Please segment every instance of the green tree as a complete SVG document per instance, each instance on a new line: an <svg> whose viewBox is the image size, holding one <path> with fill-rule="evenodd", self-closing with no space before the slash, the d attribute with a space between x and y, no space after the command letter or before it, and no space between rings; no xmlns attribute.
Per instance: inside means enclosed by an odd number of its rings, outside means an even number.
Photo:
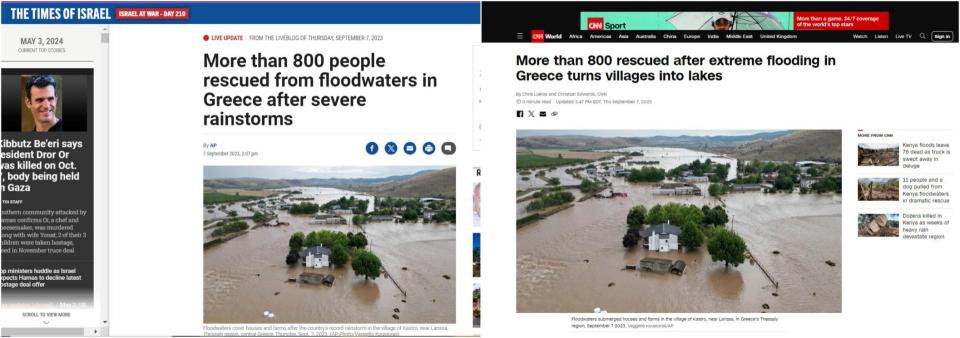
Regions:
<svg viewBox="0 0 960 338"><path fill-rule="evenodd" d="M361 275L365 277L365 280L378 278L381 274L381 267L382 267L380 259L374 254L365 250L358 250L351 264L356 275Z"/></svg>
<svg viewBox="0 0 960 338"><path fill-rule="evenodd" d="M357 225L362 225L368 223L369 219L369 216L360 214L352 216L352 224Z"/></svg>
<svg viewBox="0 0 960 338"><path fill-rule="evenodd" d="M288 211L291 214L314 214L320 211L320 206L314 203L306 202L291 205Z"/></svg>
<svg viewBox="0 0 960 338"><path fill-rule="evenodd" d="M812 189L818 193L835 192L840 192L840 184L837 180L832 177L825 177L812 185Z"/></svg>
<svg viewBox="0 0 960 338"><path fill-rule="evenodd" d="M271 218L266 214L262 213L258 211L259 212L255 212L252 218L253 221L257 223L262 223L267 221Z"/></svg>
<svg viewBox="0 0 960 338"><path fill-rule="evenodd" d="M290 237L289 242L289 246L291 250L296 250L298 251L303 247L304 243L304 237L305 237L303 232L296 232Z"/></svg>
<svg viewBox="0 0 960 338"><path fill-rule="evenodd" d="M356 248L363 248L367 246L368 245L368 241L364 234L362 233L358 233L347 239L349 240L348 246Z"/></svg>
<svg viewBox="0 0 960 338"><path fill-rule="evenodd" d="M639 242L640 238L639 232L631 230L628 230L622 239L622 243L625 248L629 248L637 246Z"/></svg>
<svg viewBox="0 0 960 338"><path fill-rule="evenodd" d="M745 258L746 244L740 236L735 233L725 229L718 229L713 231L713 235L708 244L708 250L714 262L719 261L725 262L725 269L732 263L735 267L744 262Z"/></svg>
<svg viewBox="0 0 960 338"><path fill-rule="evenodd" d="M730 164L726 164L720 165L719 164L714 166L714 171L713 169L714 176L717 180L719 182L724 182L726 181L729 174Z"/></svg>
<svg viewBox="0 0 960 338"><path fill-rule="evenodd" d="M711 197L718 197L724 194L724 189L723 185L716 183L711 183L708 188L708 192Z"/></svg>
<svg viewBox="0 0 960 338"><path fill-rule="evenodd" d="M599 190L602 188L602 185L597 182L590 179L582 179L579 187L580 191L585 194L590 194Z"/></svg>
<svg viewBox="0 0 960 338"><path fill-rule="evenodd" d="M638 231L643 229L645 222L647 211L646 207L642 205L639 205L632 208L628 213L626 221L629 229L633 230L634 229Z"/></svg>
<svg viewBox="0 0 960 338"><path fill-rule="evenodd" d="M526 209L529 211L533 211L545 209L550 207L572 202L576 199L572 193L565 191L561 191L547 194L542 194L528 204Z"/></svg>
<svg viewBox="0 0 960 338"><path fill-rule="evenodd" d="M294 265L299 262L300 256L299 257L299 252L296 250L290 250L287 256L286 257L285 262L289 265Z"/></svg>
<svg viewBox="0 0 960 338"><path fill-rule="evenodd" d="M716 206L712 209L705 206L703 210L706 210L703 224L708 225L715 225L722 226L729 222L728 216L724 208L720 206Z"/></svg>
<svg viewBox="0 0 960 338"><path fill-rule="evenodd" d="M697 224L684 224L681 228L681 232L680 236L678 240L680 245L684 246L688 249L694 249L698 248L702 245L704 240L702 231L701 230L701 225Z"/></svg>
<svg viewBox="0 0 960 338"><path fill-rule="evenodd" d="M793 178L780 174L777 178L774 183L774 189L782 191L792 191L794 186Z"/></svg>
<svg viewBox="0 0 960 338"><path fill-rule="evenodd" d="M346 249L341 245L337 245L332 248L331 258L330 256L331 263L337 266L341 266L345 264L349 261L349 255Z"/></svg>
<svg viewBox="0 0 960 338"><path fill-rule="evenodd" d="M307 234L303 242L303 246L308 248L310 247L319 246L321 243L321 241L319 233L315 232L309 232L311 233Z"/></svg>
<svg viewBox="0 0 960 338"><path fill-rule="evenodd" d="M418 220L419 216L419 214L415 208L407 208L404 212L403 216L403 220L406 221L414 221Z"/></svg>
<svg viewBox="0 0 960 338"><path fill-rule="evenodd" d="M456 223L456 214L454 209L444 209L434 214L433 221L440 223L446 222L451 223Z"/></svg>
<svg viewBox="0 0 960 338"><path fill-rule="evenodd" d="M658 204L649 209L649 211L646 216L646 223L654 225L659 224L666 223L668 219L666 211L662 206Z"/></svg>
<svg viewBox="0 0 960 338"><path fill-rule="evenodd" d="M723 207L719 206L715 206L713 209L716 215L715 214L716 220L716 225L725 225L729 222L729 218L728 215Z"/></svg>
<svg viewBox="0 0 960 338"><path fill-rule="evenodd" d="M250 227L245 221L237 220L232 220L230 221L223 221L218 223L218 227L212 232L212 236L217 237L246 230Z"/></svg>
<svg viewBox="0 0 960 338"><path fill-rule="evenodd" d="M648 166L645 166L640 169L631 169L629 174L626 181L633 183L646 182L659 182L664 180L666 176L666 171L662 169Z"/></svg>

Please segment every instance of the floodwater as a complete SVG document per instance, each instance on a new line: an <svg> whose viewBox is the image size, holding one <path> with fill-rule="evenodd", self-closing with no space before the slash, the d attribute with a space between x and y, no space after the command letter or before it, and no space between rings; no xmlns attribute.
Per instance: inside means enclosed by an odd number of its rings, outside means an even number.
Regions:
<svg viewBox="0 0 960 338"><path fill-rule="evenodd" d="M531 198L517 203L516 205L517 219L522 218L538 212L542 212L550 209L543 210L529 211L525 208L535 199ZM569 192L574 196L575 200L578 200L585 195L577 188L572 188L570 189L564 189L564 191ZM527 197L531 197L536 190L529 193L518 199L518 200Z"/></svg>
<svg viewBox="0 0 960 338"><path fill-rule="evenodd" d="M292 195L292 197L300 199L305 198L312 198L314 203L322 205L330 201L336 200L342 197L350 198L351 197L355 197L356 199L367 200L368 202L367 212L372 212L375 208L374 203L375 197L370 195L352 192L350 191L332 188L318 187L291 187L293 188L276 189L279 191L299 191L303 194ZM291 201L294 203L303 202L299 200L297 201Z"/></svg>
<svg viewBox="0 0 960 338"><path fill-rule="evenodd" d="M531 174L526 176L530 180L523 180L522 176L518 174L517 177L517 190L524 190L536 188L542 188L547 187L546 179L554 178L558 178L563 186L574 185L579 185L582 181L565 172L566 169L576 166L561 166L551 170L547 168L537 169L530 169ZM535 176L540 171L545 171L545 179Z"/></svg>
<svg viewBox="0 0 960 338"><path fill-rule="evenodd" d="M736 179L737 163L736 159L721 155L679 148L649 147L629 147L606 151L619 153L642 152L645 156L630 156L627 162L616 163L626 169L638 169L645 166L650 166L668 170L672 169L682 164L688 164L696 160L704 161L708 159L715 163L730 164L727 180ZM585 166L586 164L581 165L561 166L553 170L545 169L530 169L530 175L524 176L517 174L516 182L518 191L526 191L531 189L547 187L546 181L536 176L537 172L544 170L546 179L553 178L559 178L562 185L579 185L582 181L565 172L566 169ZM596 165L605 162L617 161L625 156L616 156L603 161L596 161L590 162ZM659 164L628 164L636 161L659 161Z"/></svg>
<svg viewBox="0 0 960 338"><path fill-rule="evenodd" d="M633 152L642 152L644 156L631 157L628 161L659 161L659 165L648 165L638 164L628 165L624 164L626 168L639 168L643 166L654 166L666 170L670 170L682 164L688 164L696 160L704 161L708 159L715 163L730 164L727 180L736 179L737 167L737 163L736 159L716 154L679 148L649 147L628 147L610 151L626 153Z"/></svg>
<svg viewBox="0 0 960 338"><path fill-rule="evenodd" d="M712 262L705 246L690 252L650 252L642 248L624 249L621 243L628 209L640 203L649 206L671 202L713 206L720 202L706 196L654 196L652 184L628 184L621 178L611 178L615 190L628 193L627 198L591 199L517 230L517 312L586 313L597 307L612 312L841 312L841 215L840 196L830 195L764 194L757 192L724 196L732 220L729 226L743 237L749 249L779 283L779 288L774 287L758 266L748 261L738 267L725 268L723 262ZM627 265L635 265L645 256L687 261L687 269L683 276L620 269ZM834 268L826 264L827 259L836 262Z"/></svg>
<svg viewBox="0 0 960 338"><path fill-rule="evenodd" d="M210 223L211 221L225 219L230 217L227 213L230 211L237 211L237 217L249 217L253 216L253 213L242 207L242 202L236 202L234 203L226 204L226 208L222 211L220 208L222 204L217 205L212 207L204 206L204 223Z"/></svg>
<svg viewBox="0 0 960 338"><path fill-rule="evenodd" d="M297 231L307 232L325 229L346 232L359 232L361 228L351 225L311 225L312 217L290 215L284 211L278 211L280 222L289 222L290 226L258 228L227 242L204 251L204 323L455 323L455 225L374 223L364 225L371 251L379 256L384 266L407 293L406 298L394 283L383 276L372 281L356 276L349 265L339 268L310 269L297 265L291 268L285 264L289 237ZM304 271L335 275L335 286L309 285L285 282L289 278L295 278ZM353 194L342 190L323 188L308 188L301 197L314 196L319 203ZM263 315L267 310L276 316L270 319Z"/></svg>

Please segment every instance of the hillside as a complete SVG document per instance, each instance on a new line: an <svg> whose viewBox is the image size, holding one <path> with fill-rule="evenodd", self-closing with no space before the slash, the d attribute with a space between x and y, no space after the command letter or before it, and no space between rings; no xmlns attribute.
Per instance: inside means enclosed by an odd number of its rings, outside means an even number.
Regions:
<svg viewBox="0 0 960 338"><path fill-rule="evenodd" d="M399 175L380 178L320 178L298 179L278 179L244 178L204 179L204 188L221 189L244 189L253 190L276 189L300 186L317 186L346 189L367 186L372 186L379 185L391 182L403 181L417 176L426 174L432 172L428 170L408 175Z"/></svg>
<svg viewBox="0 0 960 338"><path fill-rule="evenodd" d="M370 186L356 187L357 190L377 196L410 198L429 197L440 197L455 198L456 186L456 172L455 168L448 168L446 169L432 171L403 180L374 185Z"/></svg>
<svg viewBox="0 0 960 338"><path fill-rule="evenodd" d="M745 143L738 146L732 151L732 155L739 159L750 160L757 159L762 160L785 161L814 160L837 162L841 161L842 145L841 130L800 130L771 140L759 140Z"/></svg>
<svg viewBox="0 0 960 338"><path fill-rule="evenodd" d="M626 137L601 137L577 135L549 136L534 136L518 137L517 142L518 149L526 148L531 149L611 149L635 146L660 147L673 147L702 150L721 148L730 149L745 142L775 139L792 133L792 131L776 131L743 135L695 136L688 135L674 136Z"/></svg>
<svg viewBox="0 0 960 338"><path fill-rule="evenodd" d="M612 138L574 135L568 136L535 136L521 137L517 139L517 146L532 149L609 149L627 147L633 145L629 139L617 137Z"/></svg>

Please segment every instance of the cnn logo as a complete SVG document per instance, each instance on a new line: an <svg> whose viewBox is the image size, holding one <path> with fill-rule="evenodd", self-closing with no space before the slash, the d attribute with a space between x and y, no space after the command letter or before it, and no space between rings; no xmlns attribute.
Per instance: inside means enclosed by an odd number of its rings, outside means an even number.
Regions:
<svg viewBox="0 0 960 338"><path fill-rule="evenodd" d="M531 30L531 42L545 42L545 34L544 30Z"/></svg>
<svg viewBox="0 0 960 338"><path fill-rule="evenodd" d="M597 17L593 18L588 18L587 21L587 29L590 30L604 30L604 18L602 17Z"/></svg>

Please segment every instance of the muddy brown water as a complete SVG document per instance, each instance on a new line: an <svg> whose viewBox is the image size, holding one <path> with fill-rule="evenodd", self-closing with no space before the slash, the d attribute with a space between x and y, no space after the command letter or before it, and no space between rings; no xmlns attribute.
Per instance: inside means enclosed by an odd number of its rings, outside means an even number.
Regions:
<svg viewBox="0 0 960 338"><path fill-rule="evenodd" d="M288 240L293 233L323 230L360 232L360 228L352 225L311 225L312 217L291 215L279 210L279 221L290 222L289 226L258 228L227 242L204 251L204 323L455 323L455 225L376 223L364 225L370 245L369 249L379 256L384 266L407 292L406 298L393 282L384 277L369 280L356 276L350 267L313 269L300 266L288 267L284 261L288 251ZM309 285L286 282L288 278L296 278L303 271L335 275L335 286ZM342 196L327 190L330 199ZM273 312L274 318L264 317L264 311ZM398 311L399 320L393 318L395 307ZM318 197L318 203L326 198Z"/></svg>
<svg viewBox="0 0 960 338"><path fill-rule="evenodd" d="M666 170L672 169L682 164L687 164L697 160L704 161L708 159L715 163L730 164L727 180L736 178L737 166L736 159L710 153L678 148L650 147L628 147L605 151L619 153L642 152L645 156L630 156L628 162L639 161L657 161L659 164L631 164L624 162L616 163L626 169L639 169L645 166L657 167ZM562 185L577 185L581 183L581 179L576 178L566 173L566 169L584 167L584 165L560 166L553 170L546 168L527 170L532 173L526 176L516 175L517 191L527 191L532 189L548 187L546 181L534 175L540 171L545 171L545 178L558 178ZM625 156L615 156L607 160L590 162L602 170L601 163L616 162ZM534 192L531 191L517 198L521 198ZM591 177L583 173L582 177Z"/></svg>
<svg viewBox="0 0 960 338"><path fill-rule="evenodd" d="M253 213L243 207L241 202L236 202L234 203L226 204L226 211L219 209L222 204L214 205L212 208L204 205L204 223L228 218L230 217L227 213L230 211L237 211L237 217L249 217L253 216Z"/></svg>
<svg viewBox="0 0 960 338"><path fill-rule="evenodd" d="M773 286L757 265L746 262L738 267L725 268L723 262L712 262L705 246L697 250L665 253L651 252L641 248L626 250L621 244L627 212L635 205L642 204L649 206L673 202L716 206L717 200L703 196L654 196L650 184L632 185L618 178L612 179L615 189L629 193L627 198L587 200L548 218L519 229L517 233L517 312L550 312L577 313L592 312L596 307L613 312L841 312L841 216L840 197L790 194L770 195L751 193L729 195L724 198L732 219L730 226L743 237L751 251L779 283L779 289ZM683 276L620 269L627 265L635 265L645 256L687 261L688 266ZM826 259L835 262L834 268L824 263Z"/></svg>
<svg viewBox="0 0 960 338"><path fill-rule="evenodd" d="M660 163L656 164L632 164L622 163L626 169L634 168L638 169L644 166L652 166L666 170L670 170L684 164L688 164L698 160L702 162L710 159L712 163L730 164L730 168L728 172L727 180L736 178L737 166L736 159L716 154L680 148L654 147L628 147L610 151L625 153L636 152L642 152L644 156L631 156L628 161L656 161Z"/></svg>

